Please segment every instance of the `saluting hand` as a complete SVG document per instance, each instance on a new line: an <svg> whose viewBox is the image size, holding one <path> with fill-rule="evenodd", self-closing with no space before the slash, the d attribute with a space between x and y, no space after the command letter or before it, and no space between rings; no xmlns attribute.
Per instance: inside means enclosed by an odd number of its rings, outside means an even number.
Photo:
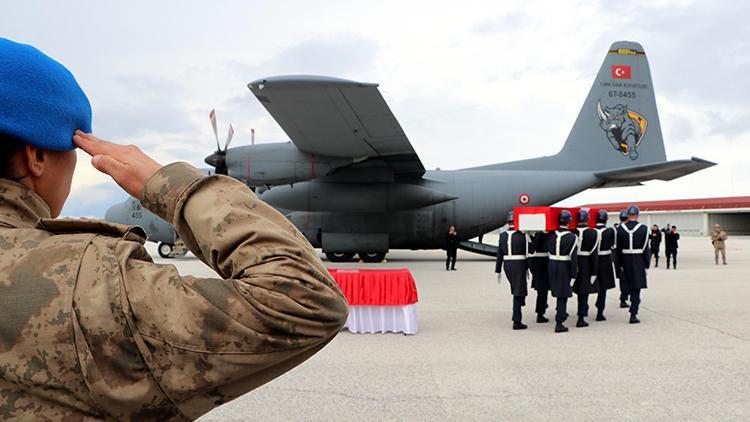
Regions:
<svg viewBox="0 0 750 422"><path fill-rule="evenodd" d="M73 138L74 144L92 156L92 165L99 171L108 175L122 188L129 194L140 200L146 183L162 166L134 145L121 145L103 140L91 134L77 130Z"/></svg>

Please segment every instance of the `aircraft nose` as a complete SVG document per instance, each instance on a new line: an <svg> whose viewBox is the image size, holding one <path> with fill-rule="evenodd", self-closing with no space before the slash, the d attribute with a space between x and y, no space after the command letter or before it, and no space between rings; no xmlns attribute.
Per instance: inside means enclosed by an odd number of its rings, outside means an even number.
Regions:
<svg viewBox="0 0 750 422"><path fill-rule="evenodd" d="M205 163L215 168L219 162L219 155L215 153L205 158Z"/></svg>

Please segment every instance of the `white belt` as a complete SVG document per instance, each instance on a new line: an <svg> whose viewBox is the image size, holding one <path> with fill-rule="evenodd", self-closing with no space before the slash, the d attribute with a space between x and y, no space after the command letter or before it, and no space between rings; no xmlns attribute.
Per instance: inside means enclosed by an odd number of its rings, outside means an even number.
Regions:
<svg viewBox="0 0 750 422"><path fill-rule="evenodd" d="M504 258L504 260L510 261L519 260L525 260L527 256L523 255L505 255Z"/></svg>
<svg viewBox="0 0 750 422"><path fill-rule="evenodd" d="M601 256L610 255L612 251L610 250L603 250L605 251L600 251L597 253Z"/></svg>
<svg viewBox="0 0 750 422"><path fill-rule="evenodd" d="M644 251L644 249L623 249L622 252L624 254L642 254Z"/></svg>
<svg viewBox="0 0 750 422"><path fill-rule="evenodd" d="M548 257L549 255L549 253L545 252L544 253L540 252L536 252L529 255L530 258L541 257Z"/></svg>
<svg viewBox="0 0 750 422"><path fill-rule="evenodd" d="M561 255L563 256L557 255L549 255L549 259L551 260L558 261L570 261L571 259L571 257L567 255Z"/></svg>
<svg viewBox="0 0 750 422"><path fill-rule="evenodd" d="M578 256L589 256L594 252L592 251L579 251L578 254Z"/></svg>

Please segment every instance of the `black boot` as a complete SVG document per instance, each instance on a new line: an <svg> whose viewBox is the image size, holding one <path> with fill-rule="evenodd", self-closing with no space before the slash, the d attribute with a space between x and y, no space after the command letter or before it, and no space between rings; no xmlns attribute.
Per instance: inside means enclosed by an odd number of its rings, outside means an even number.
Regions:
<svg viewBox="0 0 750 422"><path fill-rule="evenodd" d="M620 308L629 308L629 304L624 300L621 300L620 303Z"/></svg>
<svg viewBox="0 0 750 422"><path fill-rule="evenodd" d="M604 316L603 312L599 312L596 317L596 321L606 321L606 317Z"/></svg>
<svg viewBox="0 0 750 422"><path fill-rule="evenodd" d="M538 314L536 322L539 323L545 323L549 322L549 319L544 316L543 314Z"/></svg>
<svg viewBox="0 0 750 422"><path fill-rule="evenodd" d="M522 330L527 328L527 325L526 325L519 321L514 321L513 324L513 330Z"/></svg>
<svg viewBox="0 0 750 422"><path fill-rule="evenodd" d="M631 324L636 324L640 323L640 321L637 317L636 315L632 315L632 313L629 322Z"/></svg>
<svg viewBox="0 0 750 422"><path fill-rule="evenodd" d="M576 325L576 327L580 328L584 327L588 327L589 325L585 320L583 316L579 316Z"/></svg>
<svg viewBox="0 0 750 422"><path fill-rule="evenodd" d="M567 332L570 330L561 322L557 322L556 325L555 329L555 333L560 333Z"/></svg>

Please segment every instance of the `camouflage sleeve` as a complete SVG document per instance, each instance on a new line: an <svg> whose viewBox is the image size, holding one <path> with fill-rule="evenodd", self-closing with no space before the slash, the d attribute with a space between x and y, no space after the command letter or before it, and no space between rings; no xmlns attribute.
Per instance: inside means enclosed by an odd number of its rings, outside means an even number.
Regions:
<svg viewBox="0 0 750 422"><path fill-rule="evenodd" d="M237 397L282 374L311 356L335 336L346 321L347 305L344 297L309 243L287 219L259 199L242 183L226 176L204 176L193 167L183 163L176 163L159 170L147 183L142 200L145 207L173 224L181 238L197 257L216 271L222 278L212 279L181 276L172 265L158 265L131 255L124 268L127 296L137 330L144 344L141 351L161 388L184 415L194 418L227 401Z"/></svg>

